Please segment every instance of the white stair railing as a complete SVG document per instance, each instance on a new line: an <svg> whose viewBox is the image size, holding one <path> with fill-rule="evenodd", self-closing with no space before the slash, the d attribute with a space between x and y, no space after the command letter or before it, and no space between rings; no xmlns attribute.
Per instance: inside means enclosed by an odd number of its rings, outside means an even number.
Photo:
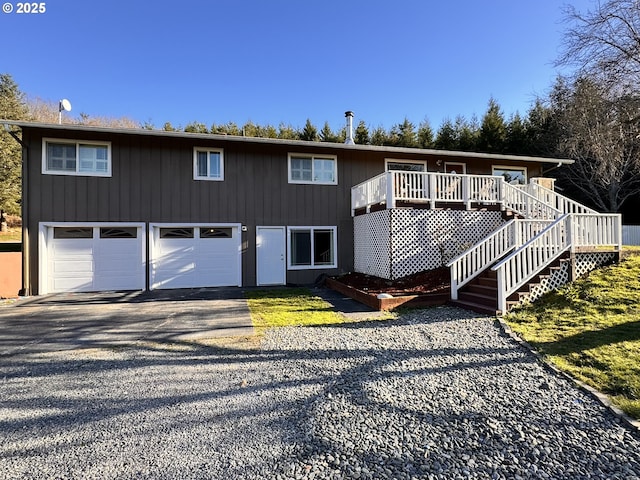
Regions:
<svg viewBox="0 0 640 480"><path fill-rule="evenodd" d="M590 208L580 203L562 195L535 182L532 182L522 187L528 193L537 198L544 203L549 205L564 213L576 213L580 214L584 213L591 214L600 214L595 210Z"/></svg>
<svg viewBox="0 0 640 480"><path fill-rule="evenodd" d="M497 274L498 302L498 310L506 313L508 297L529 281L571 247L571 214L565 214L508 256L492 267Z"/></svg>
<svg viewBox="0 0 640 480"><path fill-rule="evenodd" d="M537 220L515 219L508 222L485 239L470 248L447 264L450 269L451 281L451 300L457 300L459 289L475 278L486 269L509 252L517 248L535 236L554 221L550 220Z"/></svg>
<svg viewBox="0 0 640 480"><path fill-rule="evenodd" d="M557 219L562 213L560 210L549 204L548 204L527 192L524 188L520 188L503 181L501 185L502 189L503 209L511 210L521 215L526 218L547 219Z"/></svg>

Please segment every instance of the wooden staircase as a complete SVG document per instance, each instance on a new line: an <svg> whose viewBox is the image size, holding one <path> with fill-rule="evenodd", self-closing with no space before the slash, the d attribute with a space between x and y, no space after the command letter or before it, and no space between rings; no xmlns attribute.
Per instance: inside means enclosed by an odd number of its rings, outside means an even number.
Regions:
<svg viewBox="0 0 640 480"><path fill-rule="evenodd" d="M449 304L484 314L495 315L499 315L502 313L498 307L497 272L492 270L490 265L483 272L459 290L457 300L451 300ZM570 255L568 251L550 265L537 274L517 291L509 296L507 300L507 311L517 304L532 293L533 288L562 268L562 263L569 261Z"/></svg>
<svg viewBox="0 0 640 480"><path fill-rule="evenodd" d="M484 314L497 315L498 312L497 273L488 268L458 291L458 300L451 300L449 304Z"/></svg>

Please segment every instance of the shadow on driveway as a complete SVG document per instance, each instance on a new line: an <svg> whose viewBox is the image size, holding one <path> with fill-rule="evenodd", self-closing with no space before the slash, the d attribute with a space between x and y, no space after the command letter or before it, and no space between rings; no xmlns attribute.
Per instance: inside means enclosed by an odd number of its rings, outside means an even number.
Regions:
<svg viewBox="0 0 640 480"><path fill-rule="evenodd" d="M65 293L28 298L0 308L0 356L46 351L121 345L144 341L170 342L234 336L252 336L254 332L244 291L239 288L208 288L204 289L184 289L144 292Z"/></svg>

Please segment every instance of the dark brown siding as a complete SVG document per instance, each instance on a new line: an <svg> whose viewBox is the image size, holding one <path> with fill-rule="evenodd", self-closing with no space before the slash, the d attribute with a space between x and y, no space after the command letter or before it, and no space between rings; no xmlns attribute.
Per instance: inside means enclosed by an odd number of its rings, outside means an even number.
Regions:
<svg viewBox="0 0 640 480"><path fill-rule="evenodd" d="M425 155L418 155L338 149L319 143L302 146L291 146L219 140L181 138L98 132L65 132L24 127L23 137L29 146L27 162L29 187L27 191L28 227L31 235L30 258L30 290L37 294L38 276L38 223L47 221L82 222L226 222L241 223L248 228L243 234L243 283L248 286L256 284L256 226L316 226L325 225L338 227L338 270L315 270L287 271L288 283L311 283L322 273L348 272L353 269L353 229L350 207L351 187L384 171L384 158L425 159ZM112 142L112 177L108 178L42 174L42 137ZM301 185L288 183L287 156L290 152L334 154L338 159L338 185ZM215 147L224 149L224 181L193 181L193 147ZM491 173L491 162L487 160L454 159L450 157L446 160L466 162L468 173ZM526 163L530 177L539 174L539 164ZM429 171L437 171L436 157L427 158Z"/></svg>

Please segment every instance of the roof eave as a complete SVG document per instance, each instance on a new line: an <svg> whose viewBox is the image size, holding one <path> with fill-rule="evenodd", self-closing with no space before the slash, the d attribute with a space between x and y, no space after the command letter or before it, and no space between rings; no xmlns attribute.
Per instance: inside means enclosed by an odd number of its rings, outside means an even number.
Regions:
<svg viewBox="0 0 640 480"><path fill-rule="evenodd" d="M483 159L546 163L561 165L572 164L574 160L568 159L515 155L429 149L337 143L279 139L259 137L250 137L215 134L209 134L143 129L145 128L119 128L70 124L58 124L9 120L0 120L6 129L9 125L25 128L106 133L128 135L151 136L174 138L188 138L225 141L230 142L281 145L304 147L310 146L333 149L385 152L392 154L397 153L421 155Z"/></svg>

